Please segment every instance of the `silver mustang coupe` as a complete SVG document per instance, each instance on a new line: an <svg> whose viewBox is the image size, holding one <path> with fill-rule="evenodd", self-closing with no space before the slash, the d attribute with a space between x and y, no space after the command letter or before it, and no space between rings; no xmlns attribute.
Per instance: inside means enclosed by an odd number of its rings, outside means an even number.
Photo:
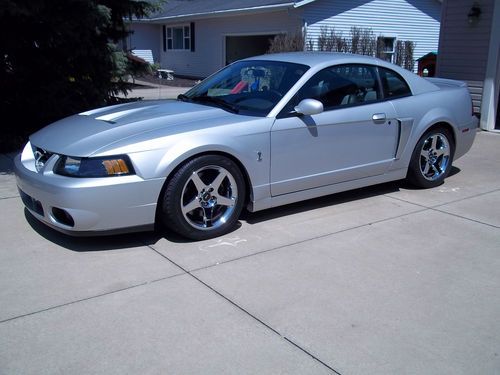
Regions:
<svg viewBox="0 0 500 375"><path fill-rule="evenodd" d="M162 223L185 237L196 240L219 236L233 229L244 206L251 212L356 188L406 178L417 187L430 188L441 184L449 172L453 161L465 154L472 147L478 120L472 113L471 98L465 83L451 80L422 78L387 62L369 57L345 54L304 52L267 55L238 61L224 68L174 100L136 102L87 111L56 122L32 135L28 143L15 162L17 182L24 204L34 216L55 229L72 234L78 234L140 229Z"/></svg>

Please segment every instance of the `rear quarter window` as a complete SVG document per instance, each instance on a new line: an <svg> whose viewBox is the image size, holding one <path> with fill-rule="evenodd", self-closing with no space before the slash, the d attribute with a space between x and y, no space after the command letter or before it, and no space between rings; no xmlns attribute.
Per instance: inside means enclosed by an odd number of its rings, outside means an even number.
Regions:
<svg viewBox="0 0 500 375"><path fill-rule="evenodd" d="M379 68L379 72L382 84L384 96L386 98L396 98L408 96L412 95L411 91L408 85L404 79L397 73L391 70L384 68Z"/></svg>

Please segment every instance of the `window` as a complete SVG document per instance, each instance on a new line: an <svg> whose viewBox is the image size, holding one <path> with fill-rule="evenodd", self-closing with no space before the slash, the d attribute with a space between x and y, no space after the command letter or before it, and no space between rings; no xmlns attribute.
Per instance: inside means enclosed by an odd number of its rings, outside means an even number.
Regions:
<svg viewBox="0 0 500 375"><path fill-rule="evenodd" d="M185 93L184 100L202 103L209 105L219 106L224 109L232 110L242 115L261 116L266 116L269 112L281 99L309 68L305 65L274 61L247 60L233 63Z"/></svg>
<svg viewBox="0 0 500 375"><path fill-rule="evenodd" d="M296 105L302 100L308 98L316 99L322 102L325 110L343 106L350 106L379 100L381 97L375 68L371 66L359 65L341 65L328 68L319 72L310 79L299 91L289 105L292 107Z"/></svg>
<svg viewBox="0 0 500 375"><path fill-rule="evenodd" d="M384 68L379 68L379 72L383 88L385 98L394 98L407 96L412 94L410 89L408 85L402 77L397 73L388 69Z"/></svg>
<svg viewBox="0 0 500 375"><path fill-rule="evenodd" d="M167 50L191 50L191 33L190 26L181 26L177 27L167 27L166 30Z"/></svg>
<svg viewBox="0 0 500 375"><path fill-rule="evenodd" d="M377 53L378 57L392 63L394 62L396 39L395 37L378 37L377 42Z"/></svg>

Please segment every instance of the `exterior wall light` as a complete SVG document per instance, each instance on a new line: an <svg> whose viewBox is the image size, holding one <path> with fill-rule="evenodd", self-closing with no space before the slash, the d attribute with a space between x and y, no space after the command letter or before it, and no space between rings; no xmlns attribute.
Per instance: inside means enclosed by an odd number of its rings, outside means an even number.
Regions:
<svg viewBox="0 0 500 375"><path fill-rule="evenodd" d="M474 3L471 8L468 14L468 20L470 24L472 24L477 23L480 17L481 11L481 10L478 3Z"/></svg>

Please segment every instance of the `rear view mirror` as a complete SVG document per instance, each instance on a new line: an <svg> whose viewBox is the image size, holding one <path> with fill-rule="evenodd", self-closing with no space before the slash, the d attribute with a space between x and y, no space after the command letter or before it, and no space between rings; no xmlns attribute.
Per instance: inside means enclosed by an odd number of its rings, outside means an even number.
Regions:
<svg viewBox="0 0 500 375"><path fill-rule="evenodd" d="M298 115L313 115L318 114L323 112L324 108L322 102L319 101L315 99L303 99L294 109Z"/></svg>

